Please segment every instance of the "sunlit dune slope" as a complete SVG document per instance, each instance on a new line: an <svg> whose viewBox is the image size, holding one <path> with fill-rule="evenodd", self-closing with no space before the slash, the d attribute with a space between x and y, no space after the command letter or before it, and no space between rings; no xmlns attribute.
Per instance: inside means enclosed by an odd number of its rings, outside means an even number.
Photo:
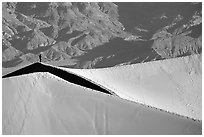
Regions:
<svg viewBox="0 0 204 137"><path fill-rule="evenodd" d="M145 104L177 114L200 120L202 119L202 68L201 55L194 55L190 56L177 58L151 62L131 65L126 66L116 67L101 69L77 69L61 68L67 71L71 72L84 77L102 85L107 88L113 91L122 98L141 103Z"/></svg>
<svg viewBox="0 0 204 137"><path fill-rule="evenodd" d="M131 102L115 97L114 97L76 85L67 82L49 73L33 73L31 74L13 77L3 79L3 118L2 127L3 134L201 134L202 126L201 122L194 121L186 118L171 114L151 108L146 107L136 103Z"/></svg>

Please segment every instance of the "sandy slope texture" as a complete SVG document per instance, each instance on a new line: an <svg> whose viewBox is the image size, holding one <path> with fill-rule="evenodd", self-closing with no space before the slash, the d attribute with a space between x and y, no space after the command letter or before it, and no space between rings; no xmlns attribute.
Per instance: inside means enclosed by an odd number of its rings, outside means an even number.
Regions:
<svg viewBox="0 0 204 137"><path fill-rule="evenodd" d="M66 82L59 78L48 73L34 73L32 74L3 79L3 134L201 134L202 126L201 122L198 122L188 119L150 108L118 98L109 96L105 94L94 91Z"/></svg>
<svg viewBox="0 0 204 137"><path fill-rule="evenodd" d="M152 106L161 109L181 115L200 120L202 119L202 68L201 55L194 55L190 56L177 58L159 61L137 64L118 67L107 68L103 69L77 69L61 68L67 71L71 72L84 77L102 85L108 88L113 91L122 98Z"/></svg>

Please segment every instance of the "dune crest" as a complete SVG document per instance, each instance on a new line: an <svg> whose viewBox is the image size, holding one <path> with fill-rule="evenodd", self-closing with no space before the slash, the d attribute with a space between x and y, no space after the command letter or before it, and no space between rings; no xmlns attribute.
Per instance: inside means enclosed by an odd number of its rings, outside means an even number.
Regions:
<svg viewBox="0 0 204 137"><path fill-rule="evenodd" d="M35 73L26 75L3 79L3 134L201 134L202 123L188 119L150 108L137 104L126 101L117 97L112 97L98 92L94 92L91 90L65 81L49 73Z"/></svg>
<svg viewBox="0 0 204 137"><path fill-rule="evenodd" d="M91 80L96 82L113 91L122 98L136 102L148 105L161 109L174 113L196 119L202 120L202 66L201 55L194 55L190 56L164 60L144 63L124 66L116 67L101 69L78 69L60 68L67 71Z"/></svg>

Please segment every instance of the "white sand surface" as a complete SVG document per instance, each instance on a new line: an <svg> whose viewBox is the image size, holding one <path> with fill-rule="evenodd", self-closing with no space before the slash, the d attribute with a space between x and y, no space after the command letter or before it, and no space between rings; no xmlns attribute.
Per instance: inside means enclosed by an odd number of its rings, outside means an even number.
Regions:
<svg viewBox="0 0 204 137"><path fill-rule="evenodd" d="M174 113L196 119L202 120L202 68L201 55L193 55L189 56L159 61L150 62L131 65L123 66L101 69L78 69L60 68L78 75L95 82L113 91L122 98L136 102L148 105Z"/></svg>
<svg viewBox="0 0 204 137"><path fill-rule="evenodd" d="M122 99L118 97L114 97L76 85L67 82L49 73L34 73L31 74L7 78L3 78L3 111L3 134L201 134L202 130L202 123L196 121L151 108L132 102ZM128 89L125 90L128 94Z"/></svg>

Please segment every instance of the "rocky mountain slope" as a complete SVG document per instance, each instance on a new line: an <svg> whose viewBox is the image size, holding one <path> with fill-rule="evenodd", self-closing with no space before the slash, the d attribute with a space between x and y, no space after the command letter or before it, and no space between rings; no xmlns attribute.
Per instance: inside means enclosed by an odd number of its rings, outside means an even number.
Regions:
<svg viewBox="0 0 204 137"><path fill-rule="evenodd" d="M194 54L200 54L202 47L202 8L201 3L159 3L155 4L147 3L107 3L101 2L97 3L89 2L85 3L75 2L44 2L46 3L32 2L27 3L19 2L3 2L2 7L2 66L7 69L39 61L39 55L41 54L42 61L48 63L58 66L77 68L100 68L145 62ZM171 10L174 6L174 11ZM152 14L145 14L147 12Z"/></svg>
<svg viewBox="0 0 204 137"><path fill-rule="evenodd" d="M84 50L91 49L100 45L106 42L111 38L116 37L124 37L128 35L122 30L123 26L117 19L117 9L115 4L109 3L104 3L100 4L94 3L20 3L3 3L3 62L11 61L16 58L21 58L18 60L22 60L21 56L25 54L29 57L31 56L28 53L34 54L36 56L41 53L46 60L63 60L74 56L78 56L84 53Z"/></svg>

